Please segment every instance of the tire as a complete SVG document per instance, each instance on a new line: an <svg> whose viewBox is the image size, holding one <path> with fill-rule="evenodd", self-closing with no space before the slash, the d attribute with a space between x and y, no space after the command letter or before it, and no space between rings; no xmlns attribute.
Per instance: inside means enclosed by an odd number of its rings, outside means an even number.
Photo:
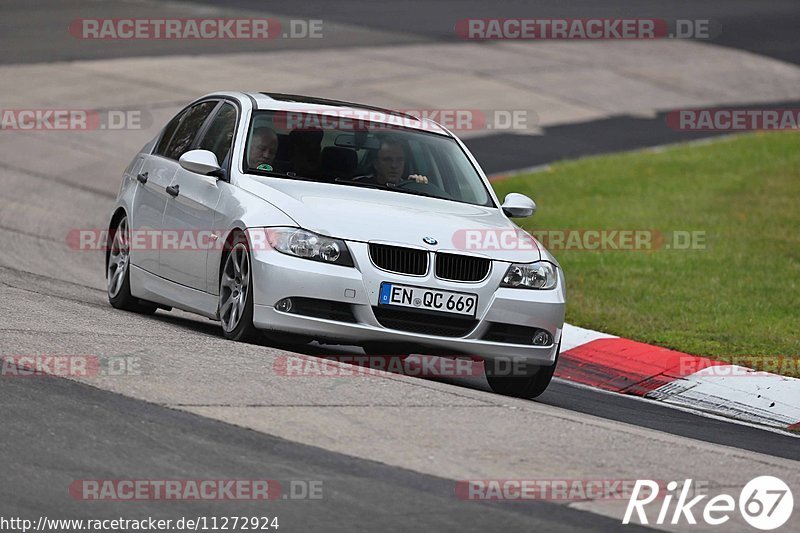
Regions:
<svg viewBox="0 0 800 533"><path fill-rule="evenodd" d="M487 380L493 392L508 396L530 399L540 396L549 386L555 371L560 353L560 343L559 343L555 361L551 366L530 366L523 369L524 376L517 375L509 376L507 370L505 372L499 368L496 361L484 361Z"/></svg>
<svg viewBox="0 0 800 533"><path fill-rule="evenodd" d="M246 239L239 233L233 240L223 262L220 278L218 313L224 336L228 339L241 342L250 342L257 339L259 332L253 325L253 298L252 265Z"/></svg>
<svg viewBox="0 0 800 533"><path fill-rule="evenodd" d="M107 287L107 293L110 304L115 308L142 314L153 314L158 307L157 305L135 297L130 293L130 233L127 218L124 214L114 228L109 232L108 241L108 255L106 267Z"/></svg>

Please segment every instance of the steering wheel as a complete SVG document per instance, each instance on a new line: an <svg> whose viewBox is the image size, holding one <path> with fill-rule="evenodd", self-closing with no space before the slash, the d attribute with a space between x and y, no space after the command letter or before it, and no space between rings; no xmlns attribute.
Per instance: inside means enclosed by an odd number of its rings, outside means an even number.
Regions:
<svg viewBox="0 0 800 533"><path fill-rule="evenodd" d="M405 187L412 184L416 184L427 185L426 183L422 183L415 181L417 180L409 179L405 179L393 184L394 187L399 188Z"/></svg>
<svg viewBox="0 0 800 533"><path fill-rule="evenodd" d="M421 183L411 179L405 179L395 184L394 187L422 192L439 198L453 200L452 196L436 185L429 182L425 183Z"/></svg>

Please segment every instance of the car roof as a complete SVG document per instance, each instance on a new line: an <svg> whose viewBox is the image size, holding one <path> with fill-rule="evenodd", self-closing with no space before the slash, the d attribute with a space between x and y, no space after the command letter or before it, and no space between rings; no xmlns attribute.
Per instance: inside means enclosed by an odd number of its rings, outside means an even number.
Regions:
<svg viewBox="0 0 800 533"><path fill-rule="evenodd" d="M397 126L449 136L453 136L450 132L434 121L426 118L421 120L412 114L380 107L318 97L282 93L266 92L244 93L255 102L255 108L259 110L274 110L299 112L367 120L392 126Z"/></svg>

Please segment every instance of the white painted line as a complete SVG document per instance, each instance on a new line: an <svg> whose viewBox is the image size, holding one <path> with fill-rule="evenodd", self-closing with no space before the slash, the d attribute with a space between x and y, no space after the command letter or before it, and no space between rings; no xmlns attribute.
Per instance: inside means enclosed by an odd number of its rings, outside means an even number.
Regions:
<svg viewBox="0 0 800 533"><path fill-rule="evenodd" d="M647 399L658 401L666 405L679 406L699 412L713 413L729 420L735 420L777 428L783 430L800 422L800 379L764 372L760 372L737 365L714 365L702 369L690 375L679 377L644 395ZM588 329L565 324L562 339L562 353L598 339L617 337Z"/></svg>
<svg viewBox="0 0 800 533"><path fill-rule="evenodd" d="M800 439L800 434L795 433L772 427L732 418L705 411L701 411L696 408L674 403L658 402L663 407L683 412L694 414L701 417L753 428L768 432ZM620 396L632 401L651 403L657 400L651 398L629 395L597 388L587 385L560 378L553 378L553 381L584 389L595 391L602 394Z"/></svg>
<svg viewBox="0 0 800 533"><path fill-rule="evenodd" d="M800 419L800 380L763 372L756 372L733 364L716 367L710 367L665 385L647 394L647 397L664 402L692 406L699 409L753 422L784 428L797 423Z"/></svg>
<svg viewBox="0 0 800 533"><path fill-rule="evenodd" d="M564 352L572 349L592 341L605 338L617 338L616 336L595 331L575 326L565 323L563 329L561 345L561 351Z"/></svg>

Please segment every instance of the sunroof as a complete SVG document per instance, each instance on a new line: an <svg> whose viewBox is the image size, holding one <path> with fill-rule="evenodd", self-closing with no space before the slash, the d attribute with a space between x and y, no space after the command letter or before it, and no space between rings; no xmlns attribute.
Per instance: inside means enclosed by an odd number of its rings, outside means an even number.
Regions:
<svg viewBox="0 0 800 533"><path fill-rule="evenodd" d="M381 112L387 114L411 119L418 120L418 117L405 113L385 108L349 102L316 97L282 93L277 93L261 92L265 95L275 100L300 103L325 105L332 106L357 108Z"/></svg>

